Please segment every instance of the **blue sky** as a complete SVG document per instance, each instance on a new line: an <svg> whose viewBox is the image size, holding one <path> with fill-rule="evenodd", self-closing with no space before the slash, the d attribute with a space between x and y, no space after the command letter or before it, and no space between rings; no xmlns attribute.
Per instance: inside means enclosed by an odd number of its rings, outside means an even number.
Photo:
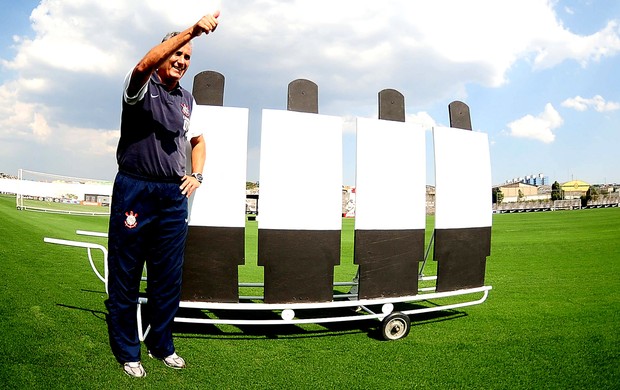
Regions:
<svg viewBox="0 0 620 390"><path fill-rule="evenodd" d="M516 177L543 173L553 181L583 180L590 183L620 183L620 2L613 0L487 0L385 1L343 0L183 1L183 7L171 8L168 1L81 0L3 1L0 28L0 172L15 174L19 168L72 176L112 179L116 171L115 149L118 138L121 84L125 74L166 32L185 28L215 8L221 8L220 26L214 34L196 39L191 67L182 83L189 90L195 73L214 69L226 75L225 105L250 108L248 180L259 180L260 109L285 109L287 83L298 78L308 78L319 84L319 109L322 114L344 116L344 184L354 185L354 117L377 117L377 93L384 88L398 89L405 97L407 120L431 126L448 124L447 104L458 99L470 105L474 130L489 134L493 181L496 185ZM427 182L434 183L430 151ZM432 140L430 131L427 136L429 152Z"/></svg>

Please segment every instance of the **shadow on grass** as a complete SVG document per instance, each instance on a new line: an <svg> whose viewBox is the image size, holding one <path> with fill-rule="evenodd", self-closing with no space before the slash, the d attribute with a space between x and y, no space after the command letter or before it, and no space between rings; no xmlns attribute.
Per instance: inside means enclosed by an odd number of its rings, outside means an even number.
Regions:
<svg viewBox="0 0 620 390"><path fill-rule="evenodd" d="M228 337L234 339L254 339L258 337L264 337L270 339L328 337L365 333L371 338L377 340L384 340L382 334L382 323L378 319L364 318L364 314L359 313L347 308L327 308L323 309L302 310L296 313L295 319L318 319L328 317L343 317L342 321L323 323L267 325L263 324L249 325L230 325L190 323L175 323L173 330L177 338L217 338ZM258 321L265 320L281 320L280 314L272 311L265 311L215 310L209 311L181 308L176 316L200 320L205 319L246 320ZM443 310L434 312L409 315L411 322L411 327L425 325L460 318L468 315L464 312L453 310ZM413 310L430 306L410 304L399 304L394 311ZM369 308L375 313L381 313L381 306ZM359 318L351 320L354 316Z"/></svg>
<svg viewBox="0 0 620 390"><path fill-rule="evenodd" d="M107 295L107 293L105 291L99 290L81 289L80 291L84 292L100 294Z"/></svg>
<svg viewBox="0 0 620 390"><path fill-rule="evenodd" d="M103 321L107 321L106 320L107 313L101 310L97 310L60 303L55 304L59 307L68 309L77 310L90 313L98 319ZM106 291L101 291L85 289L81 289L82 292L106 295Z"/></svg>
<svg viewBox="0 0 620 390"><path fill-rule="evenodd" d="M330 337L364 333L373 339L383 340L381 320L371 318L365 318L366 312L355 312L354 307L348 308L328 308L298 310L295 314L295 319L314 320L330 317L343 317L341 321L322 323L312 322L305 324L283 324L269 325L263 324L241 325L194 323L175 322L173 330L175 337L184 338L211 338L254 339L258 337L264 337L269 339L290 338ZM269 320L281 320L280 312L265 310L207 310L180 308L176 317L192 318L199 321L208 319L264 321ZM409 314L411 327L419 326L451 320L467 316L467 313L456 310L442 310L427 313ZM412 303L399 303L394 305L394 312L401 312L442 306L426 301L424 305ZM81 311L89 313L101 321L106 321L107 313L103 311L57 303L58 307ZM143 324L149 324L149 305L142 305L142 318ZM372 305L368 307L373 313L381 313L381 305ZM86 292L106 294L102 291L82 290Z"/></svg>
<svg viewBox="0 0 620 390"><path fill-rule="evenodd" d="M107 313L99 310L95 310L91 309L78 307L59 303L55 304L59 307L87 312L91 314L97 318L98 319L103 321L107 321L106 320Z"/></svg>

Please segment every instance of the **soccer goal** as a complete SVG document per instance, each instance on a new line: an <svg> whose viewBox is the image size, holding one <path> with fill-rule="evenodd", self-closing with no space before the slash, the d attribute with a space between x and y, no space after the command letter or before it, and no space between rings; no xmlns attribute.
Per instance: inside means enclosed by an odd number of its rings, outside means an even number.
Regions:
<svg viewBox="0 0 620 390"><path fill-rule="evenodd" d="M34 211L85 215L109 215L112 190L112 182L103 180L80 178L19 169L16 187L16 207L20 210L30 210Z"/></svg>

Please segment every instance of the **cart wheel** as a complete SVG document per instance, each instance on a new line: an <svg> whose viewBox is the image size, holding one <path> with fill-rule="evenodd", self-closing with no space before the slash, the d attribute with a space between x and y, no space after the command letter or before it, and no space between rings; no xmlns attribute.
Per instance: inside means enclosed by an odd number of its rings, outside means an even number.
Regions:
<svg viewBox="0 0 620 390"><path fill-rule="evenodd" d="M384 318L382 322L382 335L385 340L397 340L407 336L410 330L410 318L406 315L399 312L393 312Z"/></svg>

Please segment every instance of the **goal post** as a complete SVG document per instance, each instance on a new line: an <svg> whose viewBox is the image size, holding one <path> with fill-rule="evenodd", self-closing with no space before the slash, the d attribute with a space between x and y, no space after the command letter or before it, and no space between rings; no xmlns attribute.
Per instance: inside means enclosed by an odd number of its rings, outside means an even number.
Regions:
<svg viewBox="0 0 620 390"><path fill-rule="evenodd" d="M16 187L16 209L69 214L88 215L109 215L112 191L112 181L74 177L19 169Z"/></svg>

